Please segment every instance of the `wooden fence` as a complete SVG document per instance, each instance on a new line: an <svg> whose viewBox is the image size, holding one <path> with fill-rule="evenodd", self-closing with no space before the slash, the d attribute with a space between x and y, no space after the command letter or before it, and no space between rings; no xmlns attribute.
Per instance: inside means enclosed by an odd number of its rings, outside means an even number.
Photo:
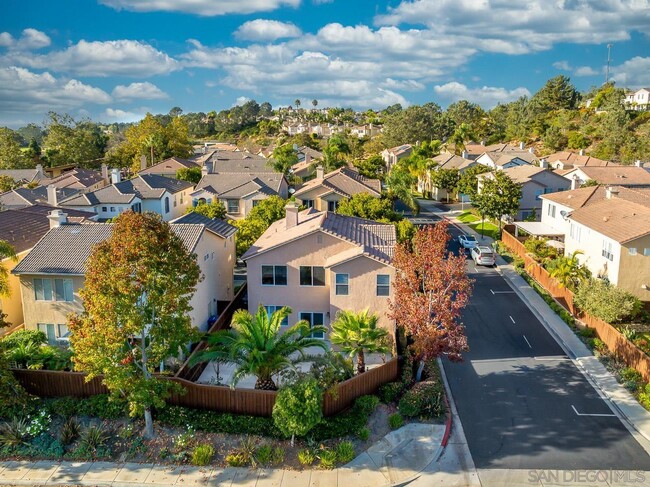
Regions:
<svg viewBox="0 0 650 487"><path fill-rule="evenodd" d="M575 306L572 292L564 287L560 287L554 279L550 277L549 273L527 253L525 246L511 233L504 231L502 235L502 242L523 259L527 273L549 292L554 299L586 326L595 330L598 336L607 346L614 355L622 360L629 366L640 372L646 381L650 381L650 357L641 350L614 327L598 318L582 312Z"/></svg>
<svg viewBox="0 0 650 487"><path fill-rule="evenodd" d="M182 385L187 392L185 394L172 396L167 402L175 405L215 411L258 416L271 416L277 393L273 391L262 391L250 389L232 389L228 387L199 384L176 377L164 377ZM101 382L101 377L95 378L89 382L85 382L85 374L77 372L13 369L14 374L18 380L29 393L43 397L60 397L64 396L85 397L108 393L107 389ZM323 412L325 416L334 415L350 407L358 397L375 392L380 385L396 380L399 374L398 358L339 384L338 393L335 397L325 394Z"/></svg>

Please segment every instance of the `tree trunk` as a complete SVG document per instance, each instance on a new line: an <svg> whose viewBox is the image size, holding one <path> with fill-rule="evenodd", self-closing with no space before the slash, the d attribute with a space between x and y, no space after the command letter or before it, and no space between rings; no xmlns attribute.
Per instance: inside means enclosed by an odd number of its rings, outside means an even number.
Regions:
<svg viewBox="0 0 650 487"><path fill-rule="evenodd" d="M295 434L292 434L291 439L291 447L293 448L294 446Z"/></svg>
<svg viewBox="0 0 650 487"><path fill-rule="evenodd" d="M152 143L151 148L151 164L153 167L154 163L154 147Z"/></svg>
<svg viewBox="0 0 650 487"><path fill-rule="evenodd" d="M270 378L258 377L256 381L255 386L254 388L258 390L269 390L273 391L277 390L277 386L273 380L274 379Z"/></svg>
<svg viewBox="0 0 650 487"><path fill-rule="evenodd" d="M364 373L366 368L365 363L365 357L364 352L361 348L358 353L357 360L357 370L358 374L360 374Z"/></svg>
<svg viewBox="0 0 650 487"><path fill-rule="evenodd" d="M147 439L153 439L154 437L153 418L152 420L151 408L146 408L144 412L145 424L144 437Z"/></svg>
<svg viewBox="0 0 650 487"><path fill-rule="evenodd" d="M420 382L422 377L423 369L424 371L425 364L424 360L420 360L419 363L418 368L416 372L415 382Z"/></svg>

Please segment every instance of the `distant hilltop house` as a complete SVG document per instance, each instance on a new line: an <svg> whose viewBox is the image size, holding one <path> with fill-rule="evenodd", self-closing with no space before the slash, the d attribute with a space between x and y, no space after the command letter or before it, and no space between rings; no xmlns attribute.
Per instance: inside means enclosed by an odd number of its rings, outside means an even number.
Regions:
<svg viewBox="0 0 650 487"><path fill-rule="evenodd" d="M641 88L635 91L630 91L626 92L625 97L625 102L626 108L633 110L646 110L650 109L650 88Z"/></svg>
<svg viewBox="0 0 650 487"><path fill-rule="evenodd" d="M516 151L522 151L526 150L523 142L517 145L506 143L501 143L486 145L484 141L479 143L473 142L469 142L465 144L465 149L462 154L465 159L476 160L477 158L485 153L490 153L494 154L511 152Z"/></svg>
<svg viewBox="0 0 650 487"><path fill-rule="evenodd" d="M567 151L562 151L551 154L545 157L550 167L554 169L563 170L568 170L577 167L595 167L616 166L620 165L618 164L586 155L584 149L581 149L578 153Z"/></svg>

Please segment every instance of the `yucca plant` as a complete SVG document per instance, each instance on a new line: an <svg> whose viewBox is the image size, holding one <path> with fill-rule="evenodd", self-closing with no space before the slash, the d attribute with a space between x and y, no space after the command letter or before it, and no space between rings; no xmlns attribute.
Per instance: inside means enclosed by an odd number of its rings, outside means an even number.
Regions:
<svg viewBox="0 0 650 487"><path fill-rule="evenodd" d="M83 432L79 443L79 447L91 453L95 453L99 449L104 447L108 441L108 434L101 427L95 426L90 426Z"/></svg>
<svg viewBox="0 0 650 487"><path fill-rule="evenodd" d="M1 425L0 426L0 445L7 447L16 447L27 443L26 439L27 437L27 424L25 420L20 418L15 417L10 421Z"/></svg>
<svg viewBox="0 0 650 487"><path fill-rule="evenodd" d="M80 426L78 422L75 418L70 418L63 424L60 435L60 440L63 445L68 445L78 438L80 433Z"/></svg>
<svg viewBox="0 0 650 487"><path fill-rule="evenodd" d="M230 362L236 364L231 386L234 387L245 375L252 375L256 377L255 389L270 390L278 390L272 376L284 370L294 367L296 363L306 361L310 358L305 352L308 347L318 347L326 351L327 345L321 340L312 336L327 331L324 326L311 326L303 319L282 333L280 333L281 322L293 311L288 306L276 311L269 317L264 305L260 305L257 312L254 316L245 310L239 310L234 313L230 330L222 330L207 336L207 348L196 356L192 363L211 361ZM300 356L295 359L289 358L296 353Z"/></svg>

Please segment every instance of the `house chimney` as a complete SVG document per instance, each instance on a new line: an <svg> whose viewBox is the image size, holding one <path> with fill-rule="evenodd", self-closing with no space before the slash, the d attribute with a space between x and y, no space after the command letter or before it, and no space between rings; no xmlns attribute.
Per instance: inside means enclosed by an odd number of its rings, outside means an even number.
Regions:
<svg viewBox="0 0 650 487"><path fill-rule="evenodd" d="M202 177L203 177L209 174L209 168L206 164L201 167L201 173Z"/></svg>
<svg viewBox="0 0 650 487"><path fill-rule="evenodd" d="M461 157L465 159L468 159L469 154L467 150L463 150L461 154Z"/></svg>
<svg viewBox="0 0 650 487"><path fill-rule="evenodd" d="M549 165L548 166L548 162L546 158L542 158L541 160L540 158L540 167L544 169L548 169Z"/></svg>
<svg viewBox="0 0 650 487"><path fill-rule="evenodd" d="M37 164L36 166L37 174L37 178L40 179L44 179L44 175L43 168L42 164Z"/></svg>
<svg viewBox="0 0 650 487"><path fill-rule="evenodd" d="M316 178L319 179L323 179L324 177L324 169L322 165L318 165L316 169Z"/></svg>
<svg viewBox="0 0 650 487"><path fill-rule="evenodd" d="M311 156L309 154L305 154L305 162L308 166L311 162Z"/></svg>
<svg viewBox="0 0 650 487"><path fill-rule="evenodd" d="M578 176L574 174L571 179L571 190L573 190L578 189L579 185L579 180Z"/></svg>
<svg viewBox="0 0 650 487"><path fill-rule="evenodd" d="M289 202L285 207L286 216L285 221L286 219L286 228L288 229L294 227L298 225L298 218L299 206L294 202Z"/></svg>
<svg viewBox="0 0 650 487"><path fill-rule="evenodd" d="M119 168L115 168L111 170L111 184L116 184L120 182L121 182L121 174Z"/></svg>
<svg viewBox="0 0 650 487"><path fill-rule="evenodd" d="M485 146L486 145L486 141L485 140L481 140L480 144L481 146Z"/></svg>
<svg viewBox="0 0 650 487"><path fill-rule="evenodd" d="M525 148L525 142L521 141L519 144L519 148L520 150L524 150Z"/></svg>
<svg viewBox="0 0 650 487"><path fill-rule="evenodd" d="M50 229L57 228L62 225L67 223L67 217L68 215L61 210L54 210L49 212L47 218L49 219Z"/></svg>
<svg viewBox="0 0 650 487"><path fill-rule="evenodd" d="M634 164L637 167L643 167L643 164L641 160L636 160Z"/></svg>
<svg viewBox="0 0 650 487"><path fill-rule="evenodd" d="M58 206L58 200L57 189L53 184L52 186L51 184L47 186L47 203L51 206L55 207Z"/></svg>
<svg viewBox="0 0 650 487"><path fill-rule="evenodd" d="M535 148L531 147L528 149L529 153L534 154L534 149Z"/></svg>
<svg viewBox="0 0 650 487"><path fill-rule="evenodd" d="M140 162L140 170L143 170L147 168L147 159L146 155L141 155Z"/></svg>
<svg viewBox="0 0 650 487"><path fill-rule="evenodd" d="M108 168L107 164L103 163L101 166L101 173L102 179L106 182L110 181L109 180L109 177Z"/></svg>
<svg viewBox="0 0 650 487"><path fill-rule="evenodd" d="M617 188L610 186L606 188L606 197L607 199L611 199L618 196L619 191L618 188Z"/></svg>

